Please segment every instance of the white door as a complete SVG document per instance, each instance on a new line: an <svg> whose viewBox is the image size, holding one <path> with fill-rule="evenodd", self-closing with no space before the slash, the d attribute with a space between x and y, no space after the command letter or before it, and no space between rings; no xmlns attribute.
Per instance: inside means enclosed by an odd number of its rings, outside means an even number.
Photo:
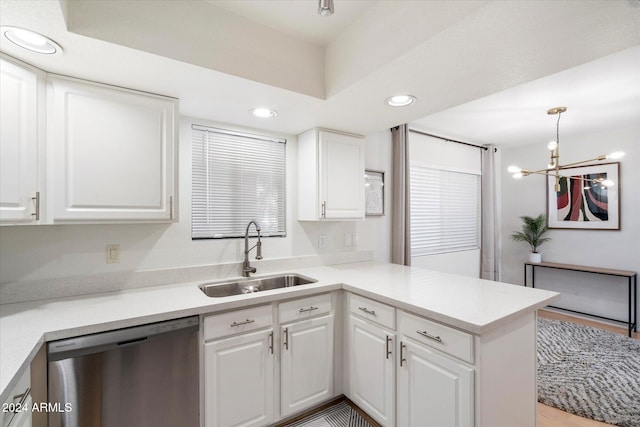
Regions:
<svg viewBox="0 0 640 427"><path fill-rule="evenodd" d="M323 210L320 215L327 219L338 218L364 218L364 139L336 133L319 131L320 155L320 189L319 193L320 199L319 203Z"/></svg>
<svg viewBox="0 0 640 427"><path fill-rule="evenodd" d="M36 204L35 200L38 180L38 130L37 97L38 79L35 72L27 68L19 66L0 58L0 218L2 222L28 223L36 221Z"/></svg>
<svg viewBox="0 0 640 427"><path fill-rule="evenodd" d="M333 314L281 326L281 418L309 407L314 404L333 397Z"/></svg>
<svg viewBox="0 0 640 427"><path fill-rule="evenodd" d="M110 221L168 220L172 218L172 200L174 189L174 143L176 139L176 127L175 122L177 102L171 99L59 77L48 77L48 111L47 118L49 151L48 162L52 182L50 195L54 208L53 221L81 220L86 221Z"/></svg>
<svg viewBox="0 0 640 427"><path fill-rule="evenodd" d="M413 342L403 337L399 356L402 366L398 369L397 398L397 425L405 427L472 427L474 423L474 370L469 367L425 346Z"/></svg>
<svg viewBox="0 0 640 427"><path fill-rule="evenodd" d="M395 379L394 371L395 363L395 334L387 331L381 327L365 321L351 314L350 319L350 358L349 362L350 372L350 399L382 425L388 427L395 425L394 413Z"/></svg>
<svg viewBox="0 0 640 427"><path fill-rule="evenodd" d="M211 342L205 344L205 427L229 427L234 426L253 427L268 425L274 421L275 407L274 403L275 379L273 347L273 330L270 329Z"/></svg>

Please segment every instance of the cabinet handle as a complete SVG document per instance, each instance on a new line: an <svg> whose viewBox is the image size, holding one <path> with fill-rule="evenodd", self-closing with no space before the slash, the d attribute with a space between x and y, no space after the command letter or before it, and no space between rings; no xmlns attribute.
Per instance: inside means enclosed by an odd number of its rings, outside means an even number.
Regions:
<svg viewBox="0 0 640 427"><path fill-rule="evenodd" d="M440 336L435 336L430 334L426 331L418 331L420 330L416 331L418 334L434 341L441 343L443 342Z"/></svg>
<svg viewBox="0 0 640 427"><path fill-rule="evenodd" d="M19 402L19 406L21 407L27 399L31 391L30 387L29 389L28 387L23 393L13 396L12 400L15 402L17 399Z"/></svg>
<svg viewBox="0 0 640 427"><path fill-rule="evenodd" d="M247 324L254 323L255 321L256 320L251 320L247 319L247 320L240 322L235 322L235 321L229 326L234 327L235 327Z"/></svg>
<svg viewBox="0 0 640 427"><path fill-rule="evenodd" d="M274 352L274 333L272 330L269 334L269 349L271 354L275 353Z"/></svg>
<svg viewBox="0 0 640 427"><path fill-rule="evenodd" d="M321 214L322 218L326 218L326 202L325 200L322 204L322 210Z"/></svg>
<svg viewBox="0 0 640 427"><path fill-rule="evenodd" d="M366 313L371 315L376 316L375 310L369 310L365 307L358 307L358 309Z"/></svg>
<svg viewBox="0 0 640 427"><path fill-rule="evenodd" d="M390 342L392 342L392 338L387 335L386 338L386 358L388 361L390 354L391 356L392 352L390 349Z"/></svg>
<svg viewBox="0 0 640 427"><path fill-rule="evenodd" d="M284 328L283 335L284 333L284 344L285 350L288 350L288 328Z"/></svg>
<svg viewBox="0 0 640 427"><path fill-rule="evenodd" d="M406 362L406 360L404 357L404 351L403 351L406 347L406 346L401 340L400 347L400 367L404 366L403 365L403 362Z"/></svg>
<svg viewBox="0 0 640 427"><path fill-rule="evenodd" d="M13 396L12 400L14 402L18 401L18 404L13 406L8 412L13 414L9 421L8 425L12 425L11 421L15 418L16 414L23 408L31 392L31 388L27 388L23 393Z"/></svg>
<svg viewBox="0 0 640 427"><path fill-rule="evenodd" d="M40 220L40 191L36 192L36 196L31 199L35 201L35 212L31 214L37 222L38 221Z"/></svg>
<svg viewBox="0 0 640 427"><path fill-rule="evenodd" d="M318 309L318 307L315 307L311 306L311 307L304 309L306 308L301 308L299 309L299 313L301 313L313 311Z"/></svg>
<svg viewBox="0 0 640 427"><path fill-rule="evenodd" d="M169 211L170 215L169 219L172 220L174 219L174 215L173 213L174 207L173 196L170 196L169 199L170 204L169 208L170 212Z"/></svg>

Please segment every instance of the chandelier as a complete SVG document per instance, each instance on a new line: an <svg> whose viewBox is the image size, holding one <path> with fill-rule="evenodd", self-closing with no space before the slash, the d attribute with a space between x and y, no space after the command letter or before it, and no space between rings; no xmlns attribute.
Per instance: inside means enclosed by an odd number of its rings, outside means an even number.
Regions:
<svg viewBox="0 0 640 427"><path fill-rule="evenodd" d="M523 169L517 166L509 166L507 171L513 174L513 178L518 179L529 175L536 174L549 176L555 178L555 191L560 193L560 182L561 178L585 181L594 185L600 185L605 187L609 187L615 185L613 181L601 178L594 179L590 179L584 176L566 176L561 174L562 169L590 162L602 161L609 159L617 160L625 156L624 152L618 151L605 155L601 155L594 158L562 165L560 163L559 149L560 145L559 130L559 124L562 113L566 112L567 107L556 107L548 110L546 114L553 115L558 115L556 126L556 140L551 141L546 145L550 152L550 161L545 169L535 170L531 170Z"/></svg>

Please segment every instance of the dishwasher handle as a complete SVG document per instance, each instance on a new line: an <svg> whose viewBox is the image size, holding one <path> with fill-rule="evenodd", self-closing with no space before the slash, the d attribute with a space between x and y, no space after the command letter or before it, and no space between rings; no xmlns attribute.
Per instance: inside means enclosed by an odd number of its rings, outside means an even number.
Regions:
<svg viewBox="0 0 640 427"><path fill-rule="evenodd" d="M178 319L122 329L49 342L47 346L47 357L49 362L102 352L126 346L138 345L146 341L171 333L192 333L198 331L199 325L198 315L186 318Z"/></svg>

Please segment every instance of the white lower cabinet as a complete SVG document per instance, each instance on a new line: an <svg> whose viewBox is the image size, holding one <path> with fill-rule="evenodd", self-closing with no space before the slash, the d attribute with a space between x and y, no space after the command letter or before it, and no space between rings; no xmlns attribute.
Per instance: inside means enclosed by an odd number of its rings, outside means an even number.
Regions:
<svg viewBox="0 0 640 427"><path fill-rule="evenodd" d="M206 427L230 427L234 426L255 427L267 425L275 421L275 410L274 397L276 390L275 377L274 330L270 328L255 331L255 327L261 328L267 314L271 321L271 306L260 307L205 317L205 340L228 327L237 329L241 334L204 343L204 407Z"/></svg>
<svg viewBox="0 0 640 427"><path fill-rule="evenodd" d="M334 320L333 303L335 296L329 293L282 302L204 316L204 427L255 427L269 425L292 414L301 412L334 397Z"/></svg>
<svg viewBox="0 0 640 427"><path fill-rule="evenodd" d="M474 425L474 369L437 352L424 345L416 343L403 335L400 344L400 363L397 386L397 401L398 425L405 427L469 427Z"/></svg>
<svg viewBox="0 0 640 427"><path fill-rule="evenodd" d="M28 368L21 376L17 383L8 395L7 401L2 402L2 409L0 412L0 427L31 427L32 423L32 407L31 384L31 375Z"/></svg>
<svg viewBox="0 0 640 427"><path fill-rule="evenodd" d="M344 293L344 311L339 310L341 293L332 292L205 316L203 322L204 351L204 427L268 426L294 416L343 393L383 427L536 427L536 312L523 314L478 335L348 292ZM342 383L336 383L343 373L347 374Z"/></svg>
<svg viewBox="0 0 640 427"><path fill-rule="evenodd" d="M355 294L348 294L348 342L349 398L384 427L470 427L475 425L474 397L475 393L474 338L469 334Z"/></svg>
<svg viewBox="0 0 640 427"><path fill-rule="evenodd" d="M206 387L213 395L207 401L207 427L247 426L261 426L274 421L274 356L268 348L274 331L269 330L241 335L205 344L205 358L207 366Z"/></svg>
<svg viewBox="0 0 640 427"><path fill-rule="evenodd" d="M350 397L352 401L382 425L390 427L395 425L395 348L396 334L372 323L363 320L351 314L349 319L350 329L351 348L349 356L350 376Z"/></svg>
<svg viewBox="0 0 640 427"><path fill-rule="evenodd" d="M281 416L285 417L333 397L333 335L334 317L332 313L321 317L297 322L281 326L282 347L281 360Z"/></svg>

